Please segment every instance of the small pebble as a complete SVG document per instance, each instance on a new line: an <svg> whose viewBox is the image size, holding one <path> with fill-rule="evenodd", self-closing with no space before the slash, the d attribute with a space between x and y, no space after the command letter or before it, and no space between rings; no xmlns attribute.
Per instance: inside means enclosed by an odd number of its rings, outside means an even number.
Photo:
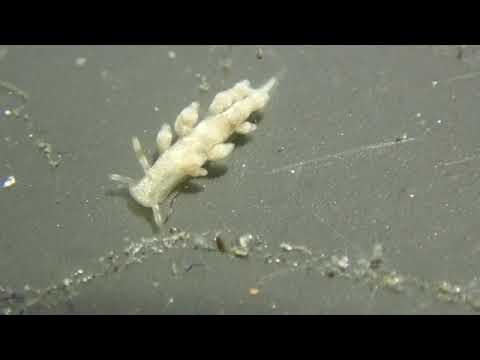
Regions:
<svg viewBox="0 0 480 360"><path fill-rule="evenodd" d="M243 248L247 248L249 247L251 242L253 239L253 235L248 233L239 237L239 245Z"/></svg>
<svg viewBox="0 0 480 360"><path fill-rule="evenodd" d="M0 188L7 188L12 186L16 184L16 180L14 176L10 176L6 178L0 180Z"/></svg>
<svg viewBox="0 0 480 360"><path fill-rule="evenodd" d="M253 296L258 295L259 293L259 289L257 288L250 288L249 290L249 294Z"/></svg>
<svg viewBox="0 0 480 360"><path fill-rule="evenodd" d="M259 48L257 48L256 54L256 58L259 60L263 59L263 50L260 46Z"/></svg>
<svg viewBox="0 0 480 360"><path fill-rule="evenodd" d="M83 57L79 57L75 59L75 65L78 67L82 67L86 64L87 60L87 59Z"/></svg>

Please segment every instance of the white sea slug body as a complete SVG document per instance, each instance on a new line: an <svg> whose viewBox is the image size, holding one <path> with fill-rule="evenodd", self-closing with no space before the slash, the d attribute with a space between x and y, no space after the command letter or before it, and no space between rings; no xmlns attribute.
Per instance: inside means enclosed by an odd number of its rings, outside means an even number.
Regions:
<svg viewBox="0 0 480 360"><path fill-rule="evenodd" d="M109 175L112 180L127 184L131 195L137 202L143 206L152 208L156 224L161 227L162 219L159 205L164 201L176 186L190 177L207 176L207 170L202 167L207 160L219 160L228 156L233 150L234 144L225 142L234 132L246 134L255 130L256 125L246 121L252 113L263 109L269 100L269 92L276 83L276 78L271 78L266 84L257 89L251 88L248 80L243 80L231 88L216 95L211 104L207 116L195 126L198 119L199 104L194 102L183 110L177 118L175 124L176 141L172 144L173 136L170 126L164 123L157 135L157 144L160 156L154 164L150 166L138 139L133 136L132 141L133 149L146 175L140 180L136 181L128 177L115 174Z"/></svg>

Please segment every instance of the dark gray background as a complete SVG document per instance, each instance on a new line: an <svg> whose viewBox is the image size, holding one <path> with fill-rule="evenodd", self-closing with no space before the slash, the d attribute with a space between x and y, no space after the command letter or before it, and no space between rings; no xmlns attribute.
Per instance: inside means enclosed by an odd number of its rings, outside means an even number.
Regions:
<svg viewBox="0 0 480 360"><path fill-rule="evenodd" d="M149 211L141 211L125 197L111 194L116 186L107 179L111 172L139 178L142 173L129 142L136 134L150 154L154 154L156 134L163 122L173 123L180 110L196 99L205 110L216 93L246 78L256 87L272 76L281 76L257 130L223 162L227 170L219 177L195 180L205 190L178 196L168 225L193 233L222 231L229 240L250 232L276 250L282 242L306 246L316 254L343 254L352 261L370 255L373 243L382 243L389 267L432 283L445 281L473 288L480 270L479 177L480 54L476 46L0 46L0 78L30 94L20 117L0 115L0 177L15 175L16 186L0 190L0 286L21 289L26 285L40 289L59 282L77 268L89 272L99 257L111 250L120 251L127 242L154 235ZM154 256L120 273L96 280L82 289L70 303L32 309L31 313L279 313L472 313L470 306L440 302L430 293L420 299L415 295L370 287L342 277L332 279L313 273L287 271L258 286L258 279L276 270L258 257L243 259L185 248ZM54 169L36 143L40 138L52 145L52 154L62 154L60 165ZM197 262L207 265L173 276L171 267ZM2 94L2 110L20 101L18 94ZM208 92L200 89L202 75L209 86ZM248 294L251 287L259 287L258 295ZM84 65L75 64L78 57L87 59Z"/></svg>

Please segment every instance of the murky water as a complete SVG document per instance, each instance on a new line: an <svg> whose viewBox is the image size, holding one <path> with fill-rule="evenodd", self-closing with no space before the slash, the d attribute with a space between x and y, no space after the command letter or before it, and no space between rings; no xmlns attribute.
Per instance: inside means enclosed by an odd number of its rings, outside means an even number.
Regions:
<svg viewBox="0 0 480 360"><path fill-rule="evenodd" d="M111 46L0 46L0 185L0 223L0 310L6 314L81 314L114 313L223 314L227 313L308 314L378 313L383 314L475 313L480 308L479 265L480 150L477 136L480 132L479 111L480 52L477 46ZM209 177L190 181L173 200L162 207L169 217L164 229L157 232L149 209L141 208L107 176L118 172L138 179L143 174L131 146L131 136L138 136L151 160L156 156L155 136L163 123L173 124L179 112L194 100L200 102L200 117L205 114L215 94L246 78L256 87L275 75L280 80L252 135L234 137L236 148L228 158L208 166Z"/></svg>

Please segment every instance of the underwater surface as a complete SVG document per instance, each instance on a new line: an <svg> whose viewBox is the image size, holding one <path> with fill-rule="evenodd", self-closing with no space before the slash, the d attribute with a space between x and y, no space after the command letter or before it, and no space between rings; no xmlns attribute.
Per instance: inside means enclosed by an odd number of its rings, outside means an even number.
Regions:
<svg viewBox="0 0 480 360"><path fill-rule="evenodd" d="M0 313L5 314L475 314L480 308L480 139L480 46L246 46L0 46ZM157 157L156 135L164 122L173 126L179 112L195 100L199 102L201 120L216 94L247 78L256 89L273 76L278 80L263 111L250 116L257 129L249 135L234 135L235 150L223 160L207 163L208 176L184 182L160 208L167 221L158 230L150 209L140 206L108 176L114 172L139 180L143 175L131 143L132 136L138 136L150 161Z"/></svg>

